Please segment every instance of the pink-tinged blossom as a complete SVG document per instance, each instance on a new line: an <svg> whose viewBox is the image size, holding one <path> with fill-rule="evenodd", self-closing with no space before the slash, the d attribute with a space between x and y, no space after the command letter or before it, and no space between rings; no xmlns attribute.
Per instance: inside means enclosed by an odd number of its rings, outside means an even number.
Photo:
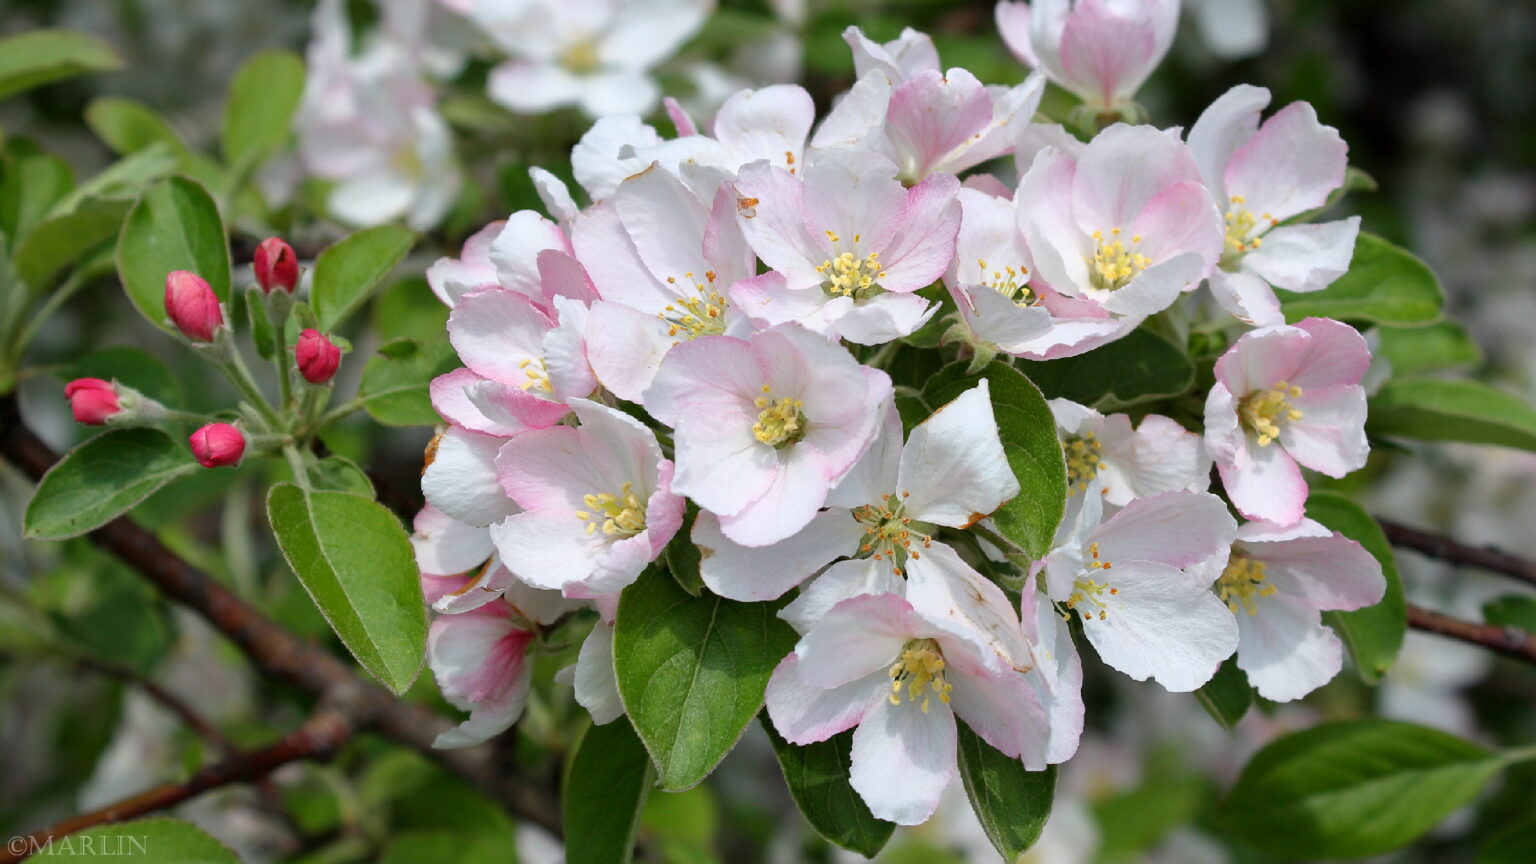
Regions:
<svg viewBox="0 0 1536 864"><path fill-rule="evenodd" d="M899 84L925 72L941 70L939 55L931 37L910 27L904 28L898 38L885 43L877 43L869 39L858 26L849 26L843 33L844 40L851 47L857 77L862 78L872 71L879 71L893 84Z"/></svg>
<svg viewBox="0 0 1536 864"><path fill-rule="evenodd" d="M623 715L624 709L618 687L614 663L613 640L617 594L594 599L600 617L582 644L575 664L559 671L556 680L573 685L576 702L589 711L595 725L605 725Z"/></svg>
<svg viewBox="0 0 1536 864"><path fill-rule="evenodd" d="M491 261L490 254L492 244L506 225L506 221L497 221L488 224L464 241L459 258L443 256L426 269L425 276L433 292L446 305L452 308L462 296L482 289L500 287L496 265Z"/></svg>
<svg viewBox="0 0 1536 864"><path fill-rule="evenodd" d="M483 529L520 510L498 483L495 458L506 439L450 426L427 446L421 488L427 503L453 520Z"/></svg>
<svg viewBox="0 0 1536 864"><path fill-rule="evenodd" d="M1330 319L1308 318L1293 326L1270 327L1248 332L1215 363L1216 382L1207 398L1205 409L1205 444L1216 465L1231 502L1246 517L1288 526L1302 520L1308 487L1300 469L1306 467L1336 478L1363 467L1370 450L1365 433L1366 397L1360 383L1372 359L1364 339L1352 327Z"/></svg>
<svg viewBox="0 0 1536 864"><path fill-rule="evenodd" d="M469 718L453 729L440 733L433 746L447 749L474 746L508 729L519 717L526 705L531 679L526 650L537 634L516 618L507 603L498 601L461 614L439 616L430 624L427 641L427 662L445 699L459 709L471 712Z"/></svg>
<svg viewBox="0 0 1536 864"><path fill-rule="evenodd" d="M1221 254L1223 233L1221 216L1205 187L1193 156L1174 131L1118 124L1101 132L1075 158L1053 147L1041 151L1021 183L1017 196L1020 223L1036 269L1030 288L1055 321L1053 329L1022 354L1041 360L1078 354L1119 338L1205 279Z"/></svg>
<svg viewBox="0 0 1536 864"><path fill-rule="evenodd" d="M736 222L734 199L727 188L715 195L712 206L696 197L680 179L654 165L624 181L607 200L586 210L574 223L572 238L577 257L586 268L601 299L592 306L585 335L588 357L597 378L613 393L626 400L639 401L672 345L705 336L725 334L741 336L751 332L751 322L729 301L730 286L754 273L755 260Z"/></svg>
<svg viewBox="0 0 1536 864"><path fill-rule="evenodd" d="M1358 543L1311 520L1305 519L1288 529L1262 522L1249 522L1239 528L1229 555L1218 555L1204 566L1219 574L1214 589L1236 619L1239 632L1237 663L1263 698L1281 702L1298 699L1332 679L1342 669L1342 641L1321 620L1323 610L1355 610L1381 602L1386 586L1380 563Z"/></svg>
<svg viewBox="0 0 1536 864"><path fill-rule="evenodd" d="M753 250L774 272L736 286L732 295L751 316L769 325L794 321L820 333L862 344L879 344L914 332L937 309L915 293L945 273L953 254L962 215L956 197L960 185L951 175L935 174L908 190L896 178L895 165L876 154L858 151L826 151L798 176L760 162L744 167L734 187L743 230Z"/></svg>
<svg viewBox="0 0 1536 864"><path fill-rule="evenodd" d="M739 90L728 97L717 111L708 135L682 131L691 128L691 120L679 124L680 137L651 146L638 146L633 149L635 157L648 163L653 161L683 180L702 198L710 201L718 188L733 178L742 166L761 160L792 173L798 172L804 163L806 141L815 118L815 103L803 87L781 84L753 90Z"/></svg>
<svg viewBox="0 0 1536 864"><path fill-rule="evenodd" d="M562 226L534 211L524 210L513 213L505 220L489 247L487 256L496 273L496 281L501 287L525 297L543 312L554 315L554 298L563 296L588 304L597 296L587 272L575 261L571 241Z"/></svg>
<svg viewBox="0 0 1536 864"><path fill-rule="evenodd" d="M1053 81L1081 98L1088 107L1100 111L1116 111L1128 108L1138 90L1167 53L1177 28L1180 0L1033 0L1029 3L1001 0L996 7L996 22L1005 43L1023 63L1044 71Z"/></svg>
<svg viewBox="0 0 1536 864"><path fill-rule="evenodd" d="M516 614L537 624L551 624L565 614L589 605L586 600L565 598L558 590L541 589L517 579L501 561L495 550L489 528L460 523L428 504L415 517L411 539L426 601L438 612L456 614L470 611L499 600L509 605Z"/></svg>
<svg viewBox="0 0 1536 864"><path fill-rule="evenodd" d="M195 431L189 438L190 447L197 462L204 467L209 468L236 466L242 461L247 445L245 436L237 426L227 423L209 423Z"/></svg>
<svg viewBox="0 0 1536 864"><path fill-rule="evenodd" d="M1083 492L1098 479L1103 497L1111 505L1124 506L1133 499L1172 491L1204 491L1208 488L1211 463L1199 435L1160 415L1146 415L1134 429L1128 414L1104 414L1065 399L1052 399L1049 403L1063 442L1067 464L1069 495Z"/></svg>
<svg viewBox="0 0 1536 864"><path fill-rule="evenodd" d="M214 341L216 333L226 326L221 306L216 294L208 283L201 277L189 271L180 270L167 273L165 282L164 305L168 316L172 322L186 338L195 343L210 343Z"/></svg>
<svg viewBox="0 0 1536 864"><path fill-rule="evenodd" d="M70 403L72 414L77 422L89 425L103 425L110 419L120 413L121 406L116 387L112 382L96 378L81 378L68 382L63 393Z"/></svg>
<svg viewBox="0 0 1536 864"><path fill-rule="evenodd" d="M859 365L846 350L797 325L781 325L746 337L706 336L673 347L643 398L648 414L675 430L676 473L671 487L719 517L723 534L742 545L763 546L783 540L807 526L827 500L829 490L844 477L875 438L892 388L884 372Z"/></svg>
<svg viewBox="0 0 1536 864"><path fill-rule="evenodd" d="M1022 355L1050 340L1055 319L1029 285L1032 261L1018 225L1018 213L1010 192L996 182L991 192L969 186L958 193L962 216L954 259L944 279L965 324L975 338L1007 354Z"/></svg>
<svg viewBox="0 0 1536 864"><path fill-rule="evenodd" d="M276 289L292 293L297 285L299 277L298 259L291 246L279 237L269 237L257 246L253 258L253 271L258 284L264 292L269 293Z"/></svg>
<svg viewBox="0 0 1536 864"><path fill-rule="evenodd" d="M766 708L776 730L792 743L806 746L855 727L851 755L850 783L876 817L911 826L925 821L937 806L944 789L956 776L956 715L991 744L1037 770L1045 768L1046 717L1030 679L1029 666L1018 668L970 623L944 614L934 615L895 594L860 595L839 603L808 631L773 673L766 692ZM1017 620L1004 599L1000 608L982 613L989 619L1011 624L1020 640ZM986 597L980 603L995 603L998 598Z"/></svg>
<svg viewBox="0 0 1536 864"><path fill-rule="evenodd" d="M1076 754L1084 727L1085 707L1081 691L1083 678L1082 662L1072 636L1069 623L1037 588L1035 575L1026 580L1021 592L1020 607L1021 628L1035 664L1035 674L1029 676L1048 717L1049 736L1046 745L1046 761L1052 764L1064 763Z"/></svg>
<svg viewBox="0 0 1536 864"><path fill-rule="evenodd" d="M422 77L412 49L382 30L356 57L351 54L352 35L340 0L322 0L313 17L314 40L309 48L305 94L294 120L301 158L310 174L335 182L327 200L328 209L338 219L355 226L377 225L404 217L409 226L421 230L435 226L447 212L461 184L448 127L435 108L435 94Z"/></svg>
<svg viewBox="0 0 1536 864"><path fill-rule="evenodd" d="M1187 139L1207 184L1225 214L1225 244L1219 267L1212 272L1210 282L1214 296L1228 311L1248 323L1266 327L1285 323L1273 287L1295 292L1321 291L1349 268L1360 221L1357 216L1327 223L1286 225L1280 223L1325 204L1330 194L1344 183L1348 148L1335 129L1320 123L1313 108L1305 102L1293 102L1259 124L1260 113L1270 102L1270 92L1264 88L1238 85L1211 104L1191 128Z"/></svg>
<svg viewBox="0 0 1536 864"><path fill-rule="evenodd" d="M1236 534L1236 524L1219 498L1205 492L1171 492L1135 500L1106 520L1102 518L1107 505L1096 487L1089 487L1072 522L1063 525L1057 546L1044 561L1044 591L1052 601L1079 615L1085 636L1108 665L1139 681L1152 677L1170 692L1189 692L1205 684L1237 647L1238 631L1230 613L1209 589L1217 574L1195 567L1227 549Z"/></svg>
<svg viewBox="0 0 1536 864"><path fill-rule="evenodd" d="M516 113L538 114L566 106L577 106L590 116L649 113L656 105L660 94L649 73L701 27L714 5L713 0L540 0L514 3L480 0L468 8L468 16L510 59L493 69L488 82L488 96Z"/></svg>
<svg viewBox="0 0 1536 864"><path fill-rule="evenodd" d="M795 601L788 620L810 617L852 593L873 586L890 589L890 583L872 569L898 576L915 565L936 544L913 523L965 528L987 515L1018 494L1019 486L1005 458L985 379L915 426L903 447L901 423L893 407L887 408L878 439L826 499L827 508L817 514L806 528L776 544L756 548L741 546L723 535L715 515L702 511L693 525L692 540L710 553L701 560L701 577L714 593L736 600L772 600L842 556L869 559L824 575Z"/></svg>
<svg viewBox="0 0 1536 864"><path fill-rule="evenodd" d="M654 434L644 425L618 410L576 398L571 403L580 427L560 426L522 433L504 444L495 460L500 484L524 512L510 516L490 529L502 561L523 581L538 588L560 589L569 597L591 597L616 592L634 581L647 564L656 559L681 524L685 502L669 488L674 464L663 458Z"/></svg>

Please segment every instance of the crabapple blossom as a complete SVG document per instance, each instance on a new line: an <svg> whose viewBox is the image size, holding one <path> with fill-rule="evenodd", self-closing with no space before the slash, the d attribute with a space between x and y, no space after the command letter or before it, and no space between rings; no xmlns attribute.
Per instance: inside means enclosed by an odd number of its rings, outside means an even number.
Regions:
<svg viewBox="0 0 1536 864"><path fill-rule="evenodd" d="M498 482L495 458L506 439L470 431L451 425L427 446L421 488L427 503L451 519L472 526L484 528L519 510Z"/></svg>
<svg viewBox="0 0 1536 864"><path fill-rule="evenodd" d="M107 421L120 413L121 406L116 387L112 382L97 378L79 378L68 383L63 393L69 402L74 419L80 423L90 425L104 425Z"/></svg>
<svg viewBox="0 0 1536 864"><path fill-rule="evenodd" d="M1332 679L1342 667L1343 646L1339 638L1321 620L1321 611L1359 609L1381 601L1386 585L1380 563L1358 543L1307 518L1289 528L1256 521L1240 526L1229 556L1217 556L1205 567L1220 568L1214 589L1236 618L1239 632L1237 663L1263 698L1281 702L1298 699Z"/></svg>
<svg viewBox="0 0 1536 864"><path fill-rule="evenodd" d="M733 542L720 531L720 523L711 513L700 513L693 526L693 542L711 553L701 562L700 575L713 592L737 600L770 600L778 597L838 557L857 556L875 562L871 567L900 575L935 545L920 526L935 525L963 528L975 523L1018 494L1019 484L1008 466L998 434L986 379L915 426L903 447L901 423L893 407L887 408L879 436L860 461L827 497L827 509L819 512L805 529L775 544L751 549ZM823 575L814 590L801 595L791 616L804 615L812 603L824 608L850 594L832 586L890 585L862 565L850 563L836 574Z"/></svg>
<svg viewBox="0 0 1536 864"><path fill-rule="evenodd" d="M885 372L860 366L846 350L799 326L788 323L744 337L704 336L676 346L669 352L643 400L648 414L675 430L676 471L671 488L717 515L724 535L742 545L763 546L783 540L807 526L827 500L829 490L844 477L875 438L892 388Z"/></svg>
<svg viewBox="0 0 1536 864"><path fill-rule="evenodd" d="M466 747L481 743L509 728L520 716L526 704L531 681L526 652L536 633L519 621L508 604L499 600L460 614L438 616L429 627L427 639L427 662L445 699L459 709L471 712L469 718L456 727L439 734L433 746L445 749Z"/></svg>
<svg viewBox="0 0 1536 864"><path fill-rule="evenodd" d="M822 152L798 176L760 161L742 169L734 187L743 230L752 249L774 272L736 286L732 294L752 317L773 325L793 320L819 332L862 344L878 344L912 333L937 310L915 293L943 274L953 256L961 216L956 197L960 184L951 175L935 174L908 190L897 179L894 164L874 153L835 150Z"/></svg>
<svg viewBox="0 0 1536 864"><path fill-rule="evenodd" d="M496 273L496 285L526 297L540 310L554 316L554 297L564 296L588 304L597 297L589 276L575 260L571 240L562 226L530 209L513 213L504 221L484 254ZM480 250L477 245L474 258L466 260L471 268L465 274L469 279L483 278L484 270L479 258Z"/></svg>
<svg viewBox="0 0 1536 864"><path fill-rule="evenodd" d="M1348 269L1359 228L1359 216L1318 224L1281 225L1288 219L1323 205L1345 179L1347 147L1336 130L1320 123L1313 108L1305 102L1293 102L1260 124L1258 115L1270 102L1270 92L1263 88L1239 84L1210 105L1191 128L1187 139L1206 183L1225 213L1225 245L1219 266L1210 274L1212 294L1228 311L1248 323L1266 327L1285 323L1273 287L1295 292L1309 292L1324 289Z"/></svg>
<svg viewBox="0 0 1536 864"><path fill-rule="evenodd" d="M776 730L791 743L804 745L824 740L854 726L850 783L876 817L902 824L920 824L933 812L944 789L956 775L956 715L991 744L1037 770L1045 767L1043 752L1023 752L1021 740L1043 745L1047 721L1029 679L1028 667L1017 669L974 628L947 618L933 617L896 594L864 594L840 602L815 624L775 670L766 690L766 708ZM1005 603L1002 614L1013 615Z"/></svg>
<svg viewBox="0 0 1536 864"><path fill-rule="evenodd" d="M206 280L191 271L179 270L170 272L165 279L164 307L170 320L187 339L196 343L213 343L218 332L227 328L222 308L217 296Z"/></svg>
<svg viewBox="0 0 1536 864"><path fill-rule="evenodd" d="M1168 418L1153 414L1146 415L1134 429L1128 414L1104 414L1063 398L1048 401L1062 439L1067 465L1069 495L1083 492L1097 479L1106 502L1123 507L1133 499L1176 490L1205 491L1209 485L1210 457L1205 453L1201 437Z"/></svg>
<svg viewBox="0 0 1536 864"><path fill-rule="evenodd" d="M954 259L944 279L966 327L984 343L1011 355L1024 355L1051 336L1053 315L1041 305L1028 284L1033 264L1018 225L1017 207L1008 195L999 196L974 188L962 188L957 195L963 214Z"/></svg>
<svg viewBox="0 0 1536 864"><path fill-rule="evenodd" d="M257 246L253 258L253 271L258 284L264 292L270 293L274 290L293 292L298 282L299 276L298 260L291 246L279 237L269 237Z"/></svg>
<svg viewBox="0 0 1536 864"><path fill-rule="evenodd" d="M488 224L464 241L459 258L445 256L438 259L426 269L425 276L432 291L446 305L452 308L463 295L487 288L503 287L499 281L497 268L490 258L491 247L506 225L505 220Z"/></svg>
<svg viewBox="0 0 1536 864"><path fill-rule="evenodd" d="M1301 520L1309 488L1299 469L1304 466L1336 478L1363 467L1370 450L1365 434L1366 398L1360 383L1372 359L1363 338L1351 326L1329 319L1308 318L1294 325L1264 328L1246 333L1215 363L1216 381L1205 402L1205 444L1216 465L1230 500L1244 516L1288 527Z"/></svg>
<svg viewBox="0 0 1536 864"><path fill-rule="evenodd" d="M190 447L197 462L204 467L209 468L236 466L242 461L247 445L245 436L237 426L227 423L217 422L204 425L192 433L189 439Z"/></svg>
<svg viewBox="0 0 1536 864"><path fill-rule="evenodd" d="M1054 602L1079 615L1085 636L1106 663L1138 681L1151 677L1172 693L1192 691L1206 683L1237 647L1238 631L1230 613L1210 590L1217 574L1194 567L1228 548L1236 534L1236 524L1220 499L1210 493L1179 491L1136 499L1105 520L1106 505L1096 483L1086 493L1072 523L1063 524L1057 546L1043 561L1045 594Z"/></svg>
<svg viewBox="0 0 1536 864"><path fill-rule="evenodd" d="M1180 0L1033 0L1029 3L1000 0L995 9L996 24L1005 43L1022 62L1047 74L1056 83L1081 98L1087 107L1100 112L1123 112L1132 106L1133 97L1167 52L1177 28Z"/></svg>
<svg viewBox="0 0 1536 864"><path fill-rule="evenodd" d="M581 426L560 426L523 432L504 444L495 460L501 485L522 510L491 527L490 534L505 565L522 581L539 588L560 589L569 597L589 597L616 592L632 582L659 555L683 521L684 501L670 490L674 464L663 458L654 434L645 425L615 409L579 398L569 402Z"/></svg>
<svg viewBox="0 0 1536 864"><path fill-rule="evenodd" d="M296 365L302 377L309 383L319 385L327 383L333 378L338 368L341 354L341 348L319 331L312 328L307 328L299 334L295 346L295 357Z"/></svg>
<svg viewBox="0 0 1536 864"><path fill-rule="evenodd" d="M1196 161L1174 131L1117 124L1101 132L1075 157L1053 147L1039 152L1016 193L1020 224L1036 270L1029 289L1052 315L1054 328L1021 354L1036 359L1076 355L1123 336L1150 315L1162 311L1207 276L1219 257L1223 240L1221 217L1202 181Z"/></svg>
<svg viewBox="0 0 1536 864"><path fill-rule="evenodd" d="M704 200L711 200L719 187L734 177L742 166L761 160L795 174L804 163L806 142L815 119L815 105L809 93L797 85L774 85L754 90L745 88L732 93L717 110L708 135L700 134L679 107L669 106L680 137L649 146L634 147L635 159L655 162L682 179Z"/></svg>

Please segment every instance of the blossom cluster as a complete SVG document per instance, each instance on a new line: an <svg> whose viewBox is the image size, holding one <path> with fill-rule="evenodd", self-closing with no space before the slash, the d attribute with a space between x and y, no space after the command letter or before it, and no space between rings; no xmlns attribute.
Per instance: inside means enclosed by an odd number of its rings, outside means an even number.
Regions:
<svg viewBox="0 0 1536 864"><path fill-rule="evenodd" d="M1315 317L1287 325L1275 291L1319 291L1348 269L1359 221L1307 222L1344 183L1347 147L1303 102L1263 117L1268 91L1239 86L1213 103L1187 131L1141 124L1132 97L1170 44L1179 3L1001 2L996 12L1003 39L1034 72L1018 87L986 86L963 68L943 69L931 39L912 30L883 45L848 28L857 81L818 124L811 96L795 85L739 91L704 125L669 101L673 138L631 115L600 118L571 153L577 191L545 171L532 172L548 215L524 210L486 227L427 272L433 291L451 308L447 333L464 366L433 381L432 403L448 426L430 445L414 541L434 619L428 659L446 698L471 713L439 746L468 746L508 728L529 697L528 655L544 626L581 607L598 612L571 676L577 700L602 724L622 715L612 649L617 597L686 530L708 590L733 602L773 602L801 637L767 685L767 716L788 742L809 745L853 728L851 783L876 816L905 825L925 821L956 774L956 718L996 749L1036 770L1072 757L1084 724L1078 631L1108 667L1179 693L1202 687L1231 655L1266 699L1296 700L1341 669L1343 648L1320 614L1376 604L1386 588L1378 562L1358 544L1307 518L1304 467L1337 478L1364 465L1366 341L1349 325ZM1188 321L1200 314L1241 333L1216 363L1200 431L1165 416L1109 413L1061 399L1051 401L1067 467L1066 514L1048 555L1025 561L988 517L1022 492L999 435L994 395L985 377L904 431L884 348L935 328L959 356L1029 364L1087 353L1124 337L1156 316ZM1081 137L1036 113L1048 79L1080 96L1096 133ZM1019 567L1018 585L992 582L988 559ZM983 171L1013 159L1017 184Z"/></svg>

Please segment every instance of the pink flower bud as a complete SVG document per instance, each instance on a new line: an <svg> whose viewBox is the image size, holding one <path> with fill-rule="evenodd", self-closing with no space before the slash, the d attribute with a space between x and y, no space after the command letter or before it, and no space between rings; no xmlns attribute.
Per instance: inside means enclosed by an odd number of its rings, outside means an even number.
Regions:
<svg viewBox="0 0 1536 864"><path fill-rule="evenodd" d="M203 466L209 468L238 465L244 454L246 443L245 437L236 426L226 423L211 423L200 428L190 436L189 443L196 459Z"/></svg>
<svg viewBox="0 0 1536 864"><path fill-rule="evenodd" d="M213 341L215 333L224 323L217 296L207 282L197 275L188 271L173 271L166 276L165 306L167 312L172 321L187 338L195 342L207 343Z"/></svg>
<svg viewBox="0 0 1536 864"><path fill-rule="evenodd" d="M275 289L293 292L298 281L299 271L297 258L291 246L279 237L271 237L261 242L255 251L253 265L257 281L263 291L269 293Z"/></svg>
<svg viewBox="0 0 1536 864"><path fill-rule="evenodd" d="M73 415L77 422L90 425L104 425L109 418L120 412L121 406L116 388L111 382L96 378L81 378L70 382L65 388L65 396L69 399Z"/></svg>
<svg viewBox="0 0 1536 864"><path fill-rule="evenodd" d="M333 377L338 368L341 352L338 346L317 330L310 328L300 332L295 345L295 359L300 372L305 379L312 384L324 384Z"/></svg>

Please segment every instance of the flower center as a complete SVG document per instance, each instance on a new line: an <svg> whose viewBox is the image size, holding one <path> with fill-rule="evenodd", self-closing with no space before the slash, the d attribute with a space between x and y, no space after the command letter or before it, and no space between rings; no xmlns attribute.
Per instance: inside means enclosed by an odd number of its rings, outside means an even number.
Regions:
<svg viewBox="0 0 1536 864"><path fill-rule="evenodd" d="M553 394L553 388L549 378L546 362L543 358L528 357L519 362L518 366L523 372L527 379L519 385L522 390L538 389L548 394Z"/></svg>
<svg viewBox="0 0 1536 864"><path fill-rule="evenodd" d="M582 38L566 46L559 59L560 65L569 71L579 75L592 73L600 67L600 59L599 48L596 40L589 38Z"/></svg>
<svg viewBox="0 0 1536 864"><path fill-rule="evenodd" d="M1271 444L1280 434L1279 420L1297 421L1303 418L1303 412L1291 406L1289 400L1300 397L1303 393L1302 388L1279 380L1271 389L1251 393L1243 398L1239 406L1239 415L1242 425L1257 435L1257 443L1262 447Z"/></svg>
<svg viewBox="0 0 1536 864"><path fill-rule="evenodd" d="M760 409L758 419L753 428L754 435L758 441L777 448L793 444L802 439L805 433L805 420L802 400L787 397L773 398L769 385L762 385L763 395L754 399L754 405Z"/></svg>
<svg viewBox="0 0 1536 864"><path fill-rule="evenodd" d="M845 296L860 300L882 291L878 282L886 275L880 264L878 252L872 252L859 259L854 253L846 251L827 259L815 269L825 277L820 287L831 297ZM839 244L842 238L834 232L829 230L825 233L833 244ZM858 243L861 237L855 234L853 242Z"/></svg>
<svg viewBox="0 0 1536 864"><path fill-rule="evenodd" d="M931 536L912 531L912 518L904 515L903 500L910 492L903 492L899 495L888 493L883 495L881 505L866 505L853 509L852 514L856 521L865 526L865 537L859 552L870 555L874 560L889 560L895 573L902 576L903 555L919 560L921 553L911 547L914 540L920 542L925 549L932 546Z"/></svg>
<svg viewBox="0 0 1536 864"><path fill-rule="evenodd" d="M1038 304L1039 298L1034 296L1024 283L1028 278L1028 268L1021 266L1004 265L1001 269L992 269L991 279L984 284L1013 301L1018 306L1025 307ZM986 260L978 258L977 262L985 277L988 265Z"/></svg>
<svg viewBox="0 0 1536 864"><path fill-rule="evenodd" d="M1100 454L1102 446L1093 433L1084 433L1083 435L1070 437L1063 442L1063 449L1066 460L1068 488L1075 491L1084 491L1097 474L1103 463Z"/></svg>
<svg viewBox="0 0 1536 864"><path fill-rule="evenodd" d="M936 641L931 639L915 639L906 643L899 660L890 667L889 674L892 680L889 702L893 705L901 705L903 690L906 694L906 702L918 702L922 713L928 713L931 697L936 696L941 702L949 703L952 686L944 680L946 664Z"/></svg>
<svg viewBox="0 0 1536 864"><path fill-rule="evenodd" d="M1218 581L1217 588L1219 597L1233 613L1237 612L1240 603L1248 615L1256 615L1256 598L1276 595L1277 590L1274 584L1266 581L1265 564L1234 551Z"/></svg>
<svg viewBox="0 0 1536 864"><path fill-rule="evenodd" d="M633 536L646 529L644 504L634 492L632 482L625 482L617 493L602 493L588 494L583 497L583 503L587 509L574 511L577 518L586 522L585 534L593 537L599 529L604 535L620 539Z"/></svg>
<svg viewBox="0 0 1536 864"><path fill-rule="evenodd" d="M1129 248L1121 238L1122 228L1114 227L1107 239L1102 231L1095 230L1091 236L1095 242L1090 279L1094 287L1103 290L1115 290L1122 287L1151 264L1151 259L1133 250L1141 241L1141 235L1132 235Z"/></svg>
<svg viewBox="0 0 1536 864"><path fill-rule="evenodd" d="M1260 248L1262 241L1261 235L1278 222L1267 213L1256 216L1244 207L1245 199L1242 195L1235 195L1230 198L1231 205L1225 216L1225 246L1221 264L1230 265L1246 253Z"/></svg>
<svg viewBox="0 0 1536 864"><path fill-rule="evenodd" d="M685 273L684 277L692 284L691 294L687 289L678 288L680 296L666 306L658 316L668 324L668 336L675 339L681 337L684 341L707 335L718 335L725 332L726 324L725 317L728 301L714 286L717 277L713 270L705 272L706 281L702 284L696 280L693 273ZM678 282L675 277L669 277L665 280L671 286L678 287Z"/></svg>
<svg viewBox="0 0 1536 864"><path fill-rule="evenodd" d="M1096 617L1100 620L1107 619L1107 606L1104 600L1105 595L1118 595L1118 589L1089 577L1085 574L1074 580L1072 593L1063 604L1069 609L1078 611L1086 621ZM1091 542L1088 547L1091 558L1085 565L1085 571L1098 571L1112 569L1112 562L1101 560L1098 542ZM1098 608L1096 615L1094 608L1080 609L1079 606Z"/></svg>

